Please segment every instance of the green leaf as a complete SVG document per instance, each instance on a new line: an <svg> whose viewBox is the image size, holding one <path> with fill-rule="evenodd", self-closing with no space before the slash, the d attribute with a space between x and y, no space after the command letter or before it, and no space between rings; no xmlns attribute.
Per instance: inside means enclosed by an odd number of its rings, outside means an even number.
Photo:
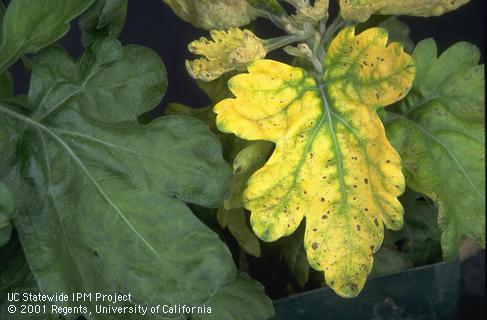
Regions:
<svg viewBox="0 0 487 320"><path fill-rule="evenodd" d="M21 156L19 166L20 182L15 185L24 206L15 217L15 223L32 272L44 293L65 292L131 292L135 302L149 305L164 304L200 305L216 295L225 296L219 289L234 284L236 271L229 251L216 235L195 217L184 202L213 207L222 203L231 175L229 166L223 161L221 147L216 138L201 121L183 116L169 116L157 119L144 126L135 121L137 109L129 110L123 105L124 90L135 96L147 91L161 97L166 81L164 72L146 73L150 70L164 70L162 63L150 50L135 46L123 47L120 58L114 53L119 52L112 39L99 42L75 64L58 48L47 49L33 65L37 73L41 66L49 74L45 77L32 76L39 83L30 87L31 106L37 115L43 103L46 111L53 108L44 101L64 101L46 117L28 117L1 104L2 119L11 118L24 126L18 152ZM94 68L97 73L86 82L87 87L99 74L111 85L106 87L106 93L129 80L138 86L118 89L119 100L108 100L99 104L99 91L93 88L65 99L54 99L55 84L80 84L71 80ZM145 61L135 61L125 65L126 55L145 56ZM74 306L71 301L64 304Z"/></svg>
<svg viewBox="0 0 487 320"><path fill-rule="evenodd" d="M135 121L140 114L150 110L161 101L167 86L166 71L158 56L150 49L132 45L122 48L119 42L114 39L107 38L95 41L91 48L78 62L74 62L65 51L58 47L51 47L39 54L33 67L33 72L29 94L29 108L34 111L34 119L48 119L52 115L56 115L57 111L69 106L75 109L79 109L93 117L106 122ZM114 112L105 105L116 105L118 111Z"/></svg>
<svg viewBox="0 0 487 320"><path fill-rule="evenodd" d="M373 268L371 272L371 276L377 276L392 273L411 268L413 265L406 255L396 250L385 247L382 247L375 255L375 259Z"/></svg>
<svg viewBox="0 0 487 320"><path fill-rule="evenodd" d="M408 189L400 199L405 209L405 221L403 229L396 231L386 230L383 246L393 249L397 249L415 266L421 266L436 263L441 261L441 250L440 239L441 233L437 225L438 211L438 207L428 199L420 194Z"/></svg>
<svg viewBox="0 0 487 320"><path fill-rule="evenodd" d="M284 261L289 271L294 277L298 285L302 288L305 286L309 279L310 272L310 268L307 260L306 251L303 245L304 231L305 230L304 225L301 225L296 232L291 235L285 240L281 254Z"/></svg>
<svg viewBox="0 0 487 320"><path fill-rule="evenodd" d="M238 272L235 282L223 288L216 294L205 304L210 307L212 311L211 314L193 314L191 320L263 320L270 319L274 314L272 302L264 293L264 289L262 285L249 277L248 275L242 272Z"/></svg>
<svg viewBox="0 0 487 320"><path fill-rule="evenodd" d="M14 119L9 118L1 116L0 125L0 179L3 179L6 183L7 177L12 169L16 166L17 156L17 145L19 138L19 128L21 128L21 124ZM18 109L23 110L16 107L17 111ZM15 106L19 106L16 103Z"/></svg>
<svg viewBox="0 0 487 320"><path fill-rule="evenodd" d="M227 29L231 27L237 27L245 25L251 22L256 16L245 0L163 0L179 17L185 21L190 23L196 27L202 28L207 30L218 29Z"/></svg>
<svg viewBox="0 0 487 320"><path fill-rule="evenodd" d="M229 197L225 200L224 205L226 209L239 208L243 208L243 202L242 195L247 185L247 183L251 175L252 175L265 164L269 157L273 148L273 144L267 141L257 141L241 149L235 158L233 162L234 182L232 192Z"/></svg>
<svg viewBox="0 0 487 320"><path fill-rule="evenodd" d="M408 189L400 198L405 211L404 218L404 227L399 231L386 230L382 247L377 254L371 274L375 276L399 271L410 268L432 264L441 261L440 231L437 226L437 214L438 208L428 199L421 194Z"/></svg>
<svg viewBox="0 0 487 320"><path fill-rule="evenodd" d="M241 248L247 253L255 257L261 257L261 251L260 244L258 239L253 233L249 227L247 223L247 214L243 208L228 209L223 206L218 209L217 214L217 218L218 222L222 228L227 228L234 237Z"/></svg>
<svg viewBox="0 0 487 320"><path fill-rule="evenodd" d="M272 144L264 141L261 141L248 146L244 141L232 135L225 134L216 130L215 117L211 106L204 108L191 108L182 104L176 103L169 103L165 110L165 114L169 115L173 114L186 115L197 118L209 125L210 130L215 131L220 140L225 148L224 153L229 160L234 160L234 175L232 191L230 195L221 205L217 212L217 218L219 225L223 228L227 228L234 237L242 249L250 255L257 257L261 255L260 243L247 224L247 214L243 209L241 201L242 192L247 182L248 178L256 169L261 167L268 156ZM234 154L240 152L235 156Z"/></svg>
<svg viewBox="0 0 487 320"><path fill-rule="evenodd" d="M94 0L72 0L68 1L58 0L45 0L41 1L23 0L12 0L7 8L3 21L0 50L0 73L4 71L12 64L23 54L36 52L42 48L47 46L62 37L70 28L69 22L84 11L92 4Z"/></svg>
<svg viewBox="0 0 487 320"><path fill-rule="evenodd" d="M14 302L7 300L7 294L16 293L22 294L27 293L37 294L41 293L25 259L22 249L18 240L13 238L9 243L0 249L0 279L0 318L11 320L35 320L39 319L39 314L33 313L20 313L22 301ZM49 320L59 318L51 314L51 304L39 302L29 302L30 305L46 305L46 314L43 314L42 319ZM9 313L7 306L14 305L18 308L15 313Z"/></svg>
<svg viewBox="0 0 487 320"><path fill-rule="evenodd" d="M397 198L405 188L399 156L387 140L383 126L375 110L400 100L409 91L414 75L414 65L411 56L403 52L401 44L395 43L387 45L387 34L384 29L372 28L356 35L353 26L342 30L329 45L323 64L323 75L312 75L305 70L270 60L257 60L247 68L249 72L235 76L227 83L235 98L226 99L215 105L214 110L217 114L217 125L220 130L233 133L246 140L266 140L275 144L275 149L266 164L251 176L243 195L244 206L251 211L251 224L254 231L262 240L270 242L293 233L305 217L306 225L304 245L309 263L314 269L325 272L326 283L338 294L345 297L356 296L362 288L373 263L372 254L378 250L382 241L384 228L401 229L403 209Z"/></svg>
<svg viewBox="0 0 487 320"><path fill-rule="evenodd" d="M247 142L238 138L233 135L223 133L216 128L216 124L215 122L216 116L212 109L212 106L200 108L194 108L178 103L169 103L165 109L165 115L184 115L196 118L207 124L210 130L217 135L223 148L224 159L231 164L239 151L249 144Z"/></svg>
<svg viewBox="0 0 487 320"><path fill-rule="evenodd" d="M480 51L472 45L463 42L455 44L438 57L435 42L430 39L419 43L414 52L417 68L417 74L411 92L405 101L398 105L401 114L397 114L387 127L387 135L400 154L408 186L414 190L423 193L437 203L439 207L438 223L442 233L441 240L444 258L450 260L455 258L462 237L466 236L476 241L480 246L485 247L485 147L484 107L485 103L484 65L478 65Z"/></svg>
<svg viewBox="0 0 487 320"><path fill-rule="evenodd" d="M211 130L217 132L215 122L216 115L212 111L212 107L210 106L202 108L192 108L183 104L177 103L169 103L165 109L165 115L184 115L193 117L200 120L209 126Z"/></svg>
<svg viewBox="0 0 487 320"><path fill-rule="evenodd" d="M342 16L346 19L358 21L362 22L367 20L372 14L399 15L408 15L425 17L442 15L443 13L451 11L469 2L469 0L403 0L399 1L395 0L340 0L340 10Z"/></svg>
<svg viewBox="0 0 487 320"><path fill-rule="evenodd" d="M228 88L227 84L228 80L236 74L236 72L230 72L224 74L217 79L209 82L200 80L195 80L199 88L204 91L211 101L212 103L216 103L224 99L232 96L232 95Z"/></svg>
<svg viewBox="0 0 487 320"><path fill-rule="evenodd" d="M409 26L400 20L396 17L392 17L387 19L379 24L380 27L384 28L388 31L389 37L389 42L399 42L403 44L405 52L411 53L414 49L414 45L413 41L409 36L410 31Z"/></svg>
<svg viewBox="0 0 487 320"><path fill-rule="evenodd" d="M128 4L128 0L96 0L91 7L80 16L79 25L82 32L81 41L84 47L89 47L96 38L109 37L117 38L121 34L126 17Z"/></svg>
<svg viewBox="0 0 487 320"><path fill-rule="evenodd" d="M10 219L14 209L14 201L11 192L7 188L4 183L0 181L0 247L6 244L9 240L11 236L12 231L12 227L10 221Z"/></svg>
<svg viewBox="0 0 487 320"><path fill-rule="evenodd" d="M8 99L13 97L14 93L13 80L9 72L7 71L6 71L0 74L0 99Z"/></svg>

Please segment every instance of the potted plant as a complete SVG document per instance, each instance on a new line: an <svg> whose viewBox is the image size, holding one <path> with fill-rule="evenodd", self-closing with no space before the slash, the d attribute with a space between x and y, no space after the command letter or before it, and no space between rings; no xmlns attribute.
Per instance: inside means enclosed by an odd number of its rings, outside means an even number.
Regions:
<svg viewBox="0 0 487 320"><path fill-rule="evenodd" d="M122 46L118 40L129 5L127 0L46 0L40 1L12 0L7 7L0 6L2 24L0 52L0 181L0 319L50 318L123 319L318 319L324 312L336 318L348 318L352 303L364 319L378 317L399 319L434 313L442 319L455 316L459 269L455 260L462 238L468 238L485 248L484 185L484 71L478 48L462 41L439 53L432 38L414 44L397 15L432 16L454 10L469 1L337 1L339 13L334 14L326 0L193 0L163 0L179 17L199 28L210 30L210 35L187 44L195 57L186 61L186 69L212 102L210 106L196 109L176 102L167 105L164 116L153 119L145 114L159 104L167 88L166 68L156 52L137 45ZM78 17L85 52L76 60L55 42L69 30L69 22ZM18 60L32 73L27 96L14 96L8 68ZM253 20L269 20L281 34L262 40ZM274 54L281 49L287 56Z"/></svg>

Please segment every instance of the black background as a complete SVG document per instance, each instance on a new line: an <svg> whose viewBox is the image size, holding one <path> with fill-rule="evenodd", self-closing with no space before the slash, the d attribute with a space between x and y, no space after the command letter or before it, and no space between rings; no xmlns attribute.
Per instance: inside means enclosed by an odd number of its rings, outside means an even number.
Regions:
<svg viewBox="0 0 487 320"><path fill-rule="evenodd" d="M192 57L186 50L187 44L193 40L208 34L205 30L197 29L179 19L161 0L129 0L129 8L126 23L120 39L123 44L138 44L151 48L161 56L167 68L169 85L167 93L162 103L151 113L155 116L162 114L164 106L169 102L178 101L194 107L201 107L206 105L210 102L187 74L184 65L184 60ZM482 51L482 63L485 57L484 37L485 33L485 4L484 0L472 0L470 3L453 12L445 14L439 17L423 18L411 17L402 17L401 20L407 23L411 29L411 37L415 43L425 38L432 37L437 41L440 52L459 41L468 41L478 46ZM485 319L485 253L483 252L462 264L462 287L460 309L461 319ZM71 30L60 42L74 57L78 57L83 50L79 40L80 32L76 21L73 21ZM29 74L17 63L11 69L15 82L15 90L17 94L27 93ZM263 38L279 35L268 22L258 20L255 30L257 35ZM332 6L332 18L337 11L336 6Z"/></svg>

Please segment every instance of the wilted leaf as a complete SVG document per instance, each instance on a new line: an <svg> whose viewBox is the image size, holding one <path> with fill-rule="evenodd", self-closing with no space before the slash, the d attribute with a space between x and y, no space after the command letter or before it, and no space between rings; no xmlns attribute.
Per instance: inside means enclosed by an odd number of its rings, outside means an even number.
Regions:
<svg viewBox="0 0 487 320"><path fill-rule="evenodd" d="M245 0L163 0L183 20L190 23L196 27L202 28L207 30L218 29L227 29L231 27L238 27L250 23L256 16Z"/></svg>
<svg viewBox="0 0 487 320"><path fill-rule="evenodd" d="M366 20L373 14L398 15L408 15L425 17L432 16L439 16L446 12L452 11L470 1L468 0L403 0L399 1L395 0L340 0L340 7L342 16L346 19L360 21L362 22Z"/></svg>
<svg viewBox="0 0 487 320"><path fill-rule="evenodd" d="M23 0L12 0L8 6L3 21L0 50L0 73L4 71L23 54L35 52L47 46L61 37L69 30L69 22L84 11L92 4L94 0L72 0L68 1L60 0L45 0L41 1Z"/></svg>
<svg viewBox="0 0 487 320"><path fill-rule="evenodd" d="M96 38L110 37L116 38L121 34L127 13L128 0L96 0L91 7L80 16L79 25L82 32L81 42L85 47L89 47Z"/></svg>
<svg viewBox="0 0 487 320"><path fill-rule="evenodd" d="M192 61L186 60L186 67L189 73L193 78L205 81L211 81L216 79L225 73L235 70L244 70L249 63L255 60L265 57L267 52L261 39L257 38L250 30L244 29L232 28L227 31L221 31L215 30L209 31L213 40L209 40L203 37L190 43L187 47L191 53L204 56L204 57Z"/></svg>
<svg viewBox="0 0 487 320"><path fill-rule="evenodd" d="M387 126L387 135L402 157L405 176L409 187L428 196L439 205L439 225L443 233L441 239L444 258L450 260L455 257L462 237L469 237L485 248L485 137L484 114L485 100L484 65L477 65L481 54L475 46L465 43L457 43L445 51L441 56L437 58L437 47L432 39L420 42L413 53L417 64L417 74L411 94L399 106L403 115L396 115L394 120Z"/></svg>
<svg viewBox="0 0 487 320"><path fill-rule="evenodd" d="M14 201L12 195L3 182L0 181L0 247L6 244L9 240L11 236L12 231L12 227L10 223L10 219L14 209Z"/></svg>
<svg viewBox="0 0 487 320"><path fill-rule="evenodd" d="M232 132L244 139L273 141L277 146L266 165L252 176L244 193L245 207L252 211L251 224L257 235L265 241L273 241L294 232L304 217L306 217L305 247L310 265L315 269L325 271L326 282L340 295L350 297L359 293L372 266L372 253L379 248L383 235L383 226L398 230L402 225L402 208L397 198L404 189L404 179L400 169L400 158L387 141L383 126L376 113L376 109L395 102L407 94L414 75L412 60L397 43L386 47L387 33L382 29L372 28L356 36L352 26L340 32L330 45L324 63L324 75L314 79L305 70L269 60L258 60L248 67L249 73L235 76L228 83L236 98L224 100L215 106L218 128L225 132Z"/></svg>

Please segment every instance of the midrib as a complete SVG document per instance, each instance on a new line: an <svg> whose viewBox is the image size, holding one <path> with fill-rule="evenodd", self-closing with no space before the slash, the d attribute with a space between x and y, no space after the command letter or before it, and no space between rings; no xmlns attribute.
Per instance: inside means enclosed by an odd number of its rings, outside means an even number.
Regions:
<svg viewBox="0 0 487 320"><path fill-rule="evenodd" d="M80 166L80 168L104 199L115 211L126 224L136 235L147 248L162 262L163 260L161 256L157 252L138 231L118 207L104 191L79 158L63 140L51 130L47 127L27 117L17 113L1 105L0 106L0 112L18 120L25 122L45 132L61 145L74 161L76 163Z"/></svg>

